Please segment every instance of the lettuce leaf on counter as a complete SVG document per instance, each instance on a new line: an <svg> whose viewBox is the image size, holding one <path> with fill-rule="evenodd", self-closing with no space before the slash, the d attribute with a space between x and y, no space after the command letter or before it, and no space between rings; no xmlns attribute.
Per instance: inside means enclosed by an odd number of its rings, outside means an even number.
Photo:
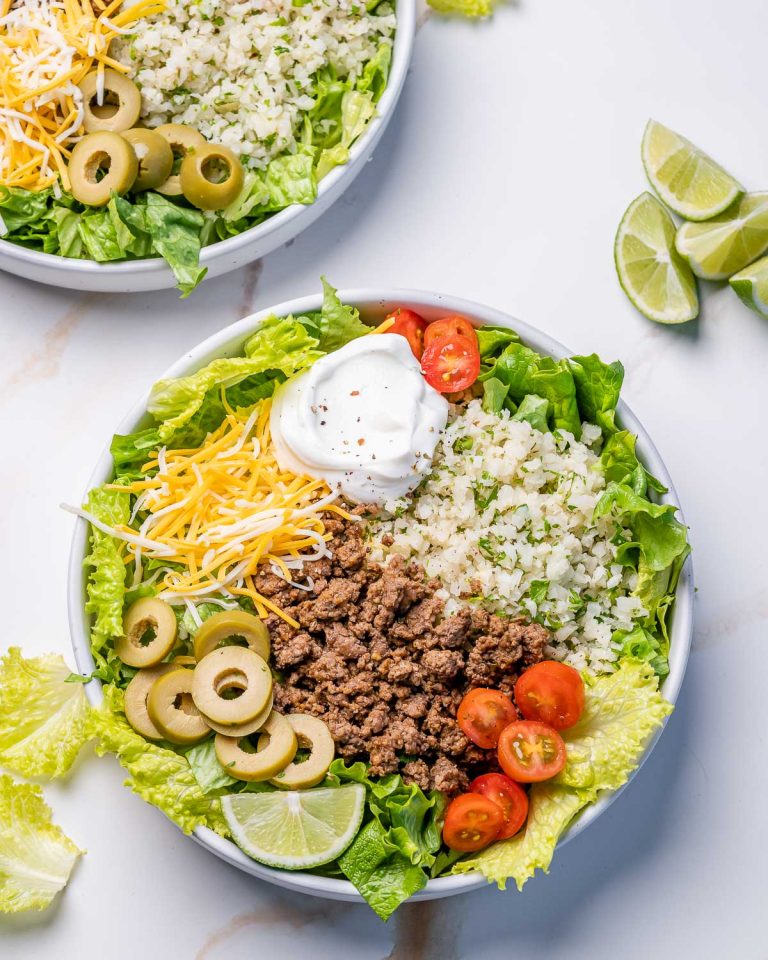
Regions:
<svg viewBox="0 0 768 960"><path fill-rule="evenodd" d="M76 861L83 852L52 822L51 811L44 801L39 787L29 784L16 783L8 776L0 774L0 914L45 909L66 885Z"/></svg>
<svg viewBox="0 0 768 960"><path fill-rule="evenodd" d="M11 647L0 663L0 765L15 773L28 777L42 776L59 777L68 771L84 743L90 738L89 707L82 684L66 682L71 672L61 656L55 654L25 659L18 647Z"/></svg>
<svg viewBox="0 0 768 960"><path fill-rule="evenodd" d="M461 873L478 870L503 890L507 879L513 878L520 890L537 869L548 871L558 839L579 811L598 796L599 791L607 789L615 790L625 783L641 758L649 738L673 709L658 692L658 679L648 664L625 660L613 674L587 679L584 714L577 725L561 732L567 748L568 760L564 770L555 780L532 785L529 796L529 814L525 829L513 838L495 843L486 849L453 865L452 873Z"/></svg>
<svg viewBox="0 0 768 960"><path fill-rule="evenodd" d="M198 783L186 758L170 749L148 741L132 729L125 718L123 708L124 692L111 685L103 687L104 701L99 709L93 711L92 719L98 754L113 753L129 774L125 785L147 802L157 807L186 833L191 833L197 826L206 826L225 836L229 836L218 798L205 795Z"/></svg>

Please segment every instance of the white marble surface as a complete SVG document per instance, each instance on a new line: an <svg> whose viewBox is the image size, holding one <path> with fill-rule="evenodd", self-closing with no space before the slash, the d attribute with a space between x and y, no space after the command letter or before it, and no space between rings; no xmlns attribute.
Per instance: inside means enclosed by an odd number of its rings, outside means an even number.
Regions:
<svg viewBox="0 0 768 960"><path fill-rule="evenodd" d="M612 266L612 236L623 209L645 186L638 152L645 119L651 114L699 141L755 189L768 186L764 67L768 11L762 0L621 0L523 0L480 26L429 19L423 23L402 105L374 159L343 200L297 241L252 267L211 282L185 302L172 292L134 296L70 295L0 274L0 525L3 625L0 648L19 643L30 653L69 649L65 612L65 567L72 520L56 505L77 499L111 429L149 382L186 348L249 311L316 289L322 271L339 286L387 283L444 290L494 304L544 329L576 350L622 358L627 368L626 397L655 439L674 477L691 526L698 593L694 647L679 706L653 756L633 784L601 820L557 855L550 877L537 877L521 893L484 891L459 899L404 908L386 927L365 908L285 895L215 860L125 789L117 763L84 755L68 782L46 789L60 823L88 851L65 894L48 914L0 922L0 955L13 959L218 960L273 956L322 960L499 960L510 956L540 960L675 958L765 960L767 947L768 770L764 717L768 599L765 577L768 324L742 307L728 289L706 288L701 320L679 330L654 326L635 313L621 295Z"/></svg>

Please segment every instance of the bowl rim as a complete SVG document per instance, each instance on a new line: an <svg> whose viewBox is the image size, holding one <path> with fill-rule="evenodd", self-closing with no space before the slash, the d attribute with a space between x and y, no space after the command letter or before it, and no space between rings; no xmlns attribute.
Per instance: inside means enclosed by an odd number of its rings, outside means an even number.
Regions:
<svg viewBox="0 0 768 960"><path fill-rule="evenodd" d="M333 196L341 181L357 171L357 159L367 152L371 141L375 144L396 106L411 63L416 30L416 0L396 0L396 26L393 40L392 61L386 87L376 106L377 111L364 132L349 149L349 158L345 164L334 167L320 182L315 200L310 205L295 203L272 215L262 222L234 236L203 247L200 253L200 265L205 266L216 260L237 253L246 247L281 231L289 224L321 203L327 195ZM160 256L108 262L71 258L30 249L0 237L0 268L5 269L15 262L38 266L45 269L85 276L90 275L124 277L162 272L168 269L165 260Z"/></svg>
<svg viewBox="0 0 768 960"><path fill-rule="evenodd" d="M411 289L383 288L358 288L338 291L342 302L383 314L396 305L408 305L428 315L447 311L466 315L480 323L514 328L526 344L557 359L572 354L562 344L538 329L499 310L464 298ZM327 898L363 902L363 898L349 881L269 868L247 857L234 843L201 826L192 833L196 841L222 859L248 873L287 889ZM252 314L217 331L182 356L165 371L163 378L183 376L216 356L233 354L246 338L268 315L302 314L321 308L321 293L282 302ZM77 519L70 550L67 593L69 626L77 667L85 675L95 669L89 646L89 621L84 605L86 578L83 560L87 552L87 523ZM692 640L694 584L690 554L684 565L677 588L670 633L670 671L663 684L664 697L674 706L682 685ZM617 407L617 421L636 435L638 452L645 465L669 490L659 500L677 505L680 521L685 522L673 482L659 453L642 424L623 400ZM650 755L667 722L650 738L639 764L619 791L605 791L572 822L558 842L558 847L579 835L609 807L628 785ZM426 886L410 899L415 900L452 896L486 886L488 881L478 872L429 880ZM115 433L130 433L146 416L148 390L117 426ZM108 447L102 451L85 491L110 479L113 464ZM97 704L102 701L101 682L94 679L85 686L90 703Z"/></svg>

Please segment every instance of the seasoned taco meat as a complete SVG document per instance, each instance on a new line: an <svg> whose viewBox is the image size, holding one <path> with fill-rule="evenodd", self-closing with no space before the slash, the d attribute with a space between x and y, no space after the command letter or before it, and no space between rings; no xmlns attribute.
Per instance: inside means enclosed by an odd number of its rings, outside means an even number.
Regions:
<svg viewBox="0 0 768 960"><path fill-rule="evenodd" d="M330 519L325 525L333 534L330 557L305 564L303 573L313 590L304 592L271 573L258 576L256 587L300 624L296 630L275 615L269 619L275 665L282 678L275 686L275 707L288 712L307 712L327 722L342 757L368 759L374 776L400 771L405 779L427 789L438 789L450 794L465 789L473 773L488 769L492 755L469 742L456 723L456 711L464 693L473 686L489 686L511 693L517 676L525 667L542 659L549 633L540 625L499 617L467 605L447 616L438 581L429 579L421 565L393 557L386 567L367 561L361 523Z"/></svg>

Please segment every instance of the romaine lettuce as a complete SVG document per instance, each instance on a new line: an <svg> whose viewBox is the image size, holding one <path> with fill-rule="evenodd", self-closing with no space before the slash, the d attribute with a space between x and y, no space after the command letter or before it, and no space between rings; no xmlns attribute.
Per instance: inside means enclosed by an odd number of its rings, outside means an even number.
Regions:
<svg viewBox="0 0 768 960"><path fill-rule="evenodd" d="M606 365L596 354L586 356L576 356L569 358L568 362L576 387L576 397L581 418L600 427L606 437L615 431L615 413L624 377L624 367L618 360Z"/></svg>
<svg viewBox="0 0 768 960"><path fill-rule="evenodd" d="M86 611L95 617L92 629L91 649L98 668L98 675L103 679L112 680L116 656L108 642L110 638L121 636L126 570L119 548L119 541L91 526L90 551L84 562L88 572ZM98 487L90 491L84 507L99 520L111 526L128 523L130 494Z"/></svg>
<svg viewBox="0 0 768 960"><path fill-rule="evenodd" d="M86 740L90 738L89 707L82 684L66 682L71 672L61 656L53 654L25 660L19 648L11 647L0 663L0 764L11 771L26 777L42 776L59 777L68 771Z"/></svg>
<svg viewBox="0 0 768 960"><path fill-rule="evenodd" d="M147 802L157 807L187 834L200 825L207 826L224 836L229 836L218 798L205 795L198 783L186 758L170 749L148 741L132 729L125 718L123 710L123 692L112 685L103 687L104 701L99 709L93 711L92 719L98 754L114 753L129 775L126 785Z"/></svg>
<svg viewBox="0 0 768 960"><path fill-rule="evenodd" d="M52 822L50 809L44 802L40 788L30 784L15 783L9 776L0 774L0 913L10 913L45 909L66 885L76 861L83 852Z"/></svg>
<svg viewBox="0 0 768 960"><path fill-rule="evenodd" d="M252 376L271 370L277 370L288 376L308 366L321 356L316 339L310 336L302 325L292 317L280 318L272 316L266 319L245 344L245 356L215 359L198 371L185 377L158 381L152 389L147 409L160 423L159 434L161 441L168 443L179 430L187 424L201 408L208 392L215 388L232 386Z"/></svg>

